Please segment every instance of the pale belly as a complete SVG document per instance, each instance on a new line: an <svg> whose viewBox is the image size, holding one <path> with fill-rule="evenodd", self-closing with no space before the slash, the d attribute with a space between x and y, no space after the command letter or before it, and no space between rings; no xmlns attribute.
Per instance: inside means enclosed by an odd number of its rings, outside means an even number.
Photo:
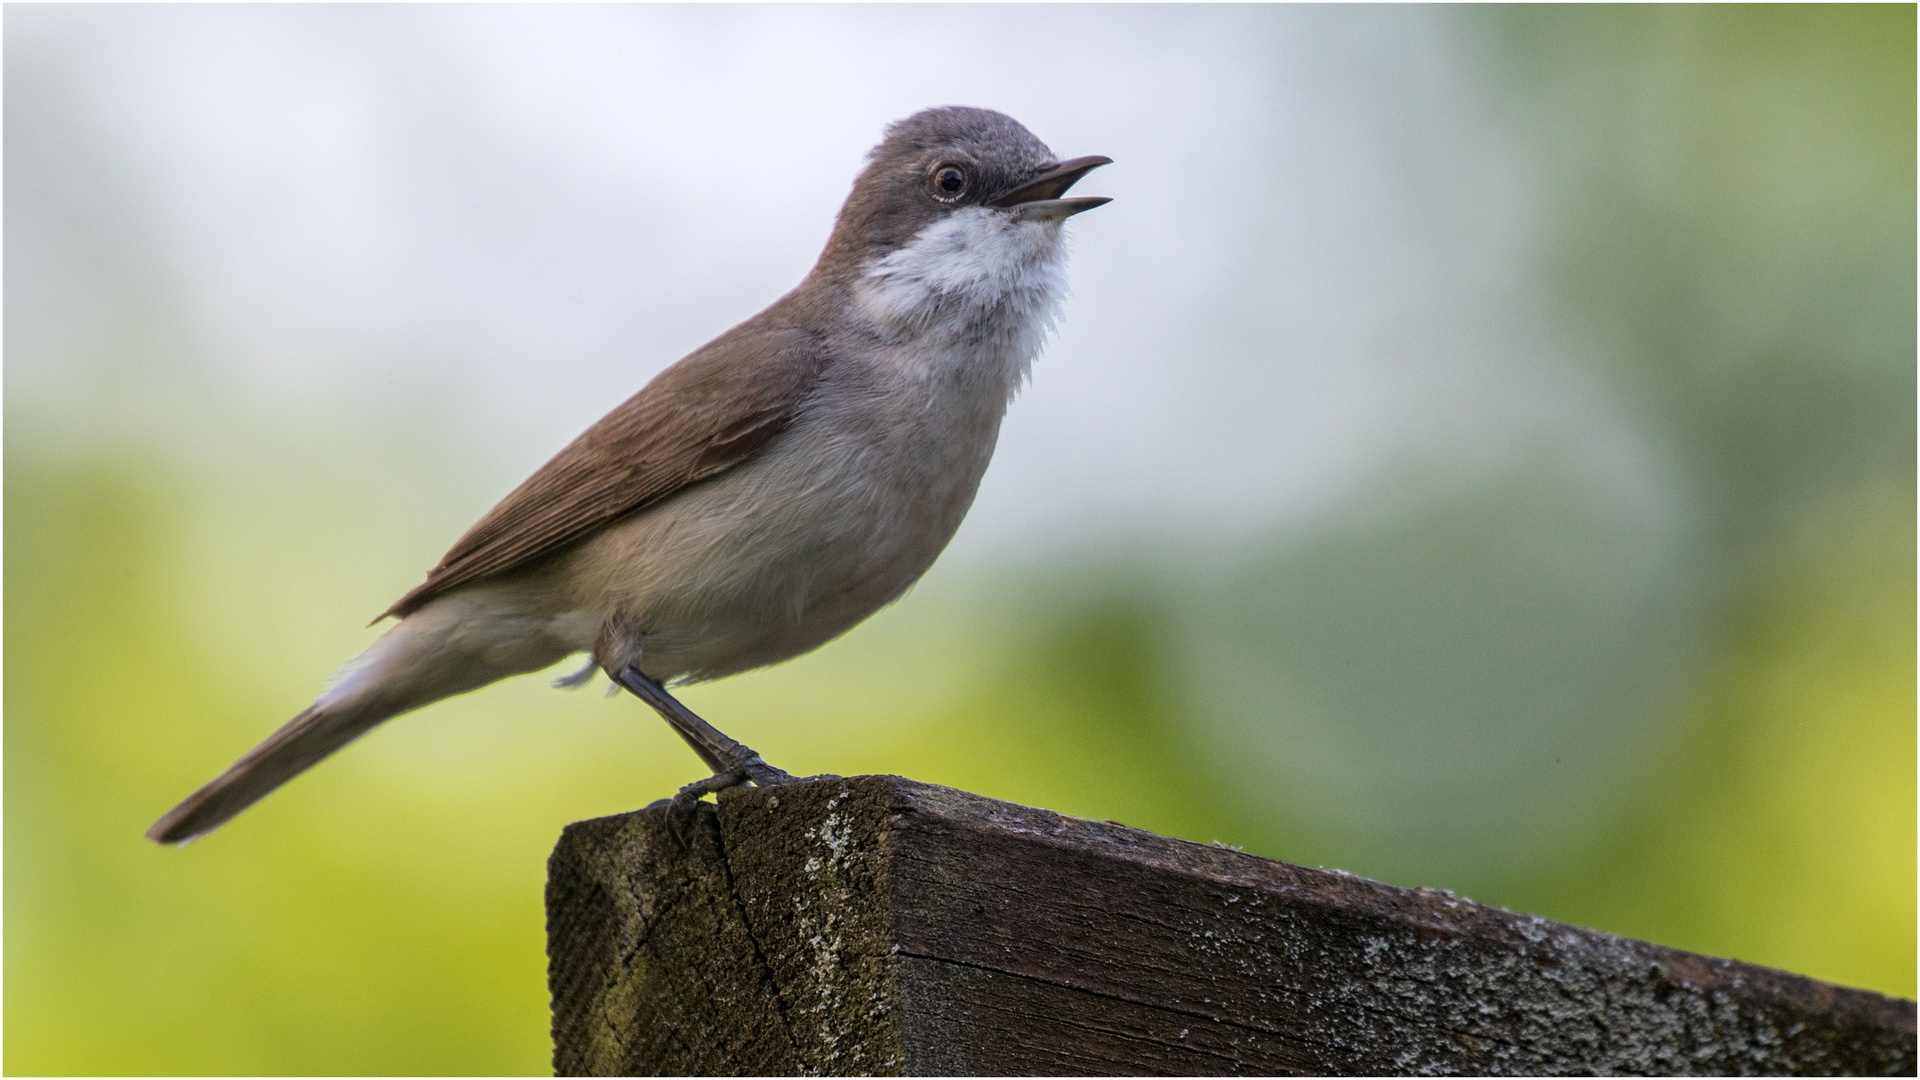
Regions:
<svg viewBox="0 0 1920 1080"><path fill-rule="evenodd" d="M959 527L991 456L1006 400L948 400L931 409L924 393L908 407L877 406L869 386L858 402L828 403L747 463L602 531L551 566L549 580L582 625L618 619L642 639L641 670L661 680L714 678L786 660L826 643L901 595L928 569Z"/></svg>

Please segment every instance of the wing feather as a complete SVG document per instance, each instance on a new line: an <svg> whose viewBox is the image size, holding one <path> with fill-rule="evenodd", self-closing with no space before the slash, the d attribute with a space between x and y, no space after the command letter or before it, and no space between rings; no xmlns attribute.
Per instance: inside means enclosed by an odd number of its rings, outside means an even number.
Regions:
<svg viewBox="0 0 1920 1080"><path fill-rule="evenodd" d="M404 617L436 597L462 585L527 566L570 545L607 522L660 501L688 485L715 475L750 457L787 426L824 364L817 338L801 330L755 330L749 322L675 364L565 447L464 534L423 582L381 615Z"/></svg>

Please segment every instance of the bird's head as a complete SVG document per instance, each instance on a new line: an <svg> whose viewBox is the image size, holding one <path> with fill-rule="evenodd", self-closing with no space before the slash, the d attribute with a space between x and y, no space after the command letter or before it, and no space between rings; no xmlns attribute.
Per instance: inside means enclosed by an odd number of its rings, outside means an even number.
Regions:
<svg viewBox="0 0 1920 1080"><path fill-rule="evenodd" d="M822 263L855 279L887 279L895 300L917 307L940 300L995 304L1027 284L1038 284L1035 274L1057 273L1064 256L1059 227L1066 218L1111 201L1103 197L1064 197L1077 180L1112 159L1095 155L1062 160L1021 124L1000 112L977 108L951 106L924 110L889 126L843 206Z"/></svg>

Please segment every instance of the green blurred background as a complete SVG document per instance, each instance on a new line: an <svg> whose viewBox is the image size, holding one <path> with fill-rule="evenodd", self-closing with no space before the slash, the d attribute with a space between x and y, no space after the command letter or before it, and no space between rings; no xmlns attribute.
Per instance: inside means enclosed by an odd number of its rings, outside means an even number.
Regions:
<svg viewBox="0 0 1920 1080"><path fill-rule="evenodd" d="M566 822L643 805L697 775L697 761L637 704L524 679L433 707L382 729L204 841L164 851L138 839L148 822L299 708L467 522L646 375L797 280L879 124L937 100L1003 106L1067 153L1108 152L1114 207L1076 221L1075 297L951 556L905 601L809 658L685 693L689 703L790 771L888 772L1408 885L1442 886L1509 908L1910 997L1915 994L1915 20L1912 6L1480 9L329 9L9 8L6 14L5 1070L14 1073L545 1073L543 858ZM1364 448L1308 468L1321 446Z"/></svg>

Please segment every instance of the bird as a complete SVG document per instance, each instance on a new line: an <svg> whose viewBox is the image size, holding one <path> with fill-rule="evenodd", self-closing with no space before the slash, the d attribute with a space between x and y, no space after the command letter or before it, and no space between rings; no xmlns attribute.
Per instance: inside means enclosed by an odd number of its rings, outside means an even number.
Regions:
<svg viewBox="0 0 1920 1080"><path fill-rule="evenodd" d="M667 368L561 450L462 535L424 580L375 619L398 621L336 673L311 705L151 825L146 838L173 845L211 831L386 719L585 652L589 664L558 684L579 685L599 671L657 711L712 771L672 796L669 824L705 795L736 785L774 786L796 780L692 712L667 689L772 665L820 647L903 595L935 562L971 506L1007 411L1052 329L1066 294L1064 221L1111 200L1065 193L1109 157L1060 158L1010 115L977 107L928 108L887 125L839 210L822 253L796 289Z"/></svg>

